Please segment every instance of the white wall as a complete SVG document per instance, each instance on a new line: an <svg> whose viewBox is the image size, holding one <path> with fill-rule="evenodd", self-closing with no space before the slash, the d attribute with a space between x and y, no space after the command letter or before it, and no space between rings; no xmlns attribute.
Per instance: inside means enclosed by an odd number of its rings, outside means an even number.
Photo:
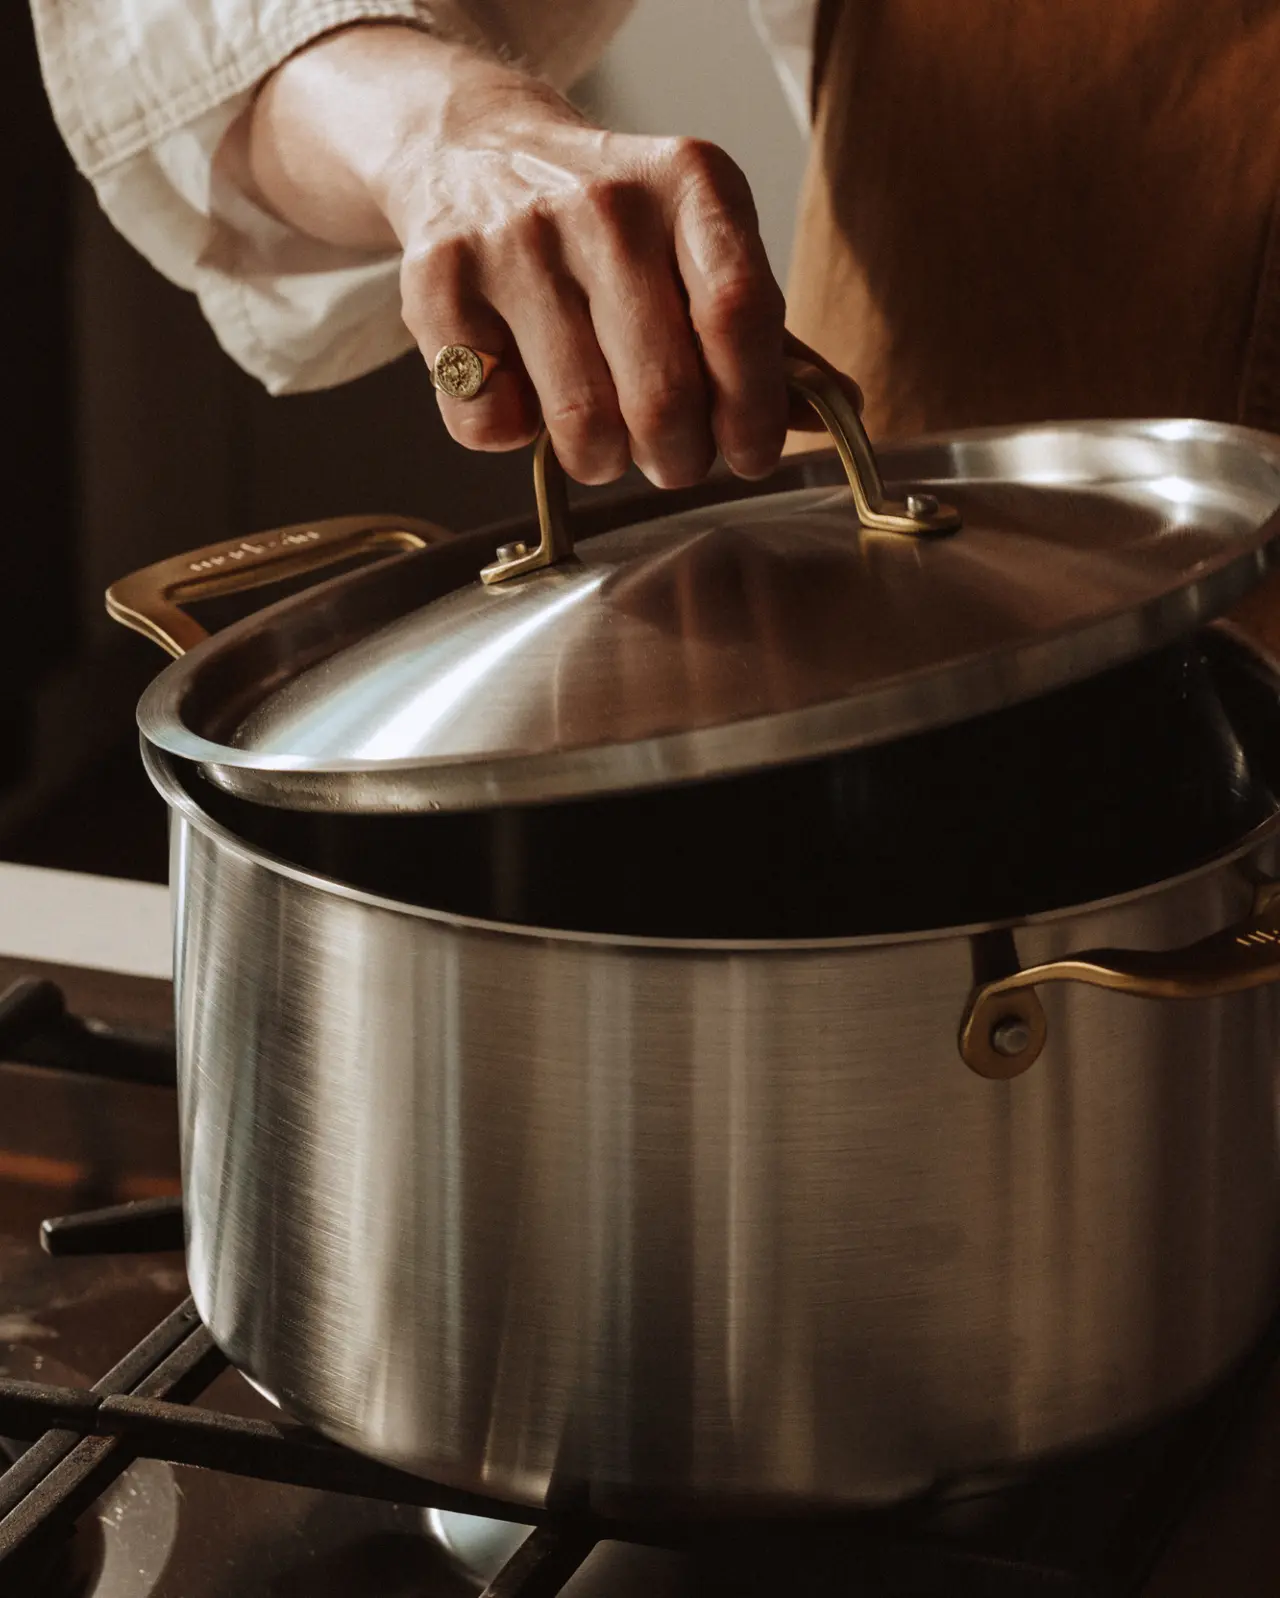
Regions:
<svg viewBox="0 0 1280 1598"><path fill-rule="evenodd" d="M710 139L728 150L751 178L761 216L762 232L778 277L784 281L790 256L794 214L805 157L804 141L784 97L766 50L752 27L747 0L637 0L635 10L586 89L591 109L607 125L632 132L682 134Z"/></svg>

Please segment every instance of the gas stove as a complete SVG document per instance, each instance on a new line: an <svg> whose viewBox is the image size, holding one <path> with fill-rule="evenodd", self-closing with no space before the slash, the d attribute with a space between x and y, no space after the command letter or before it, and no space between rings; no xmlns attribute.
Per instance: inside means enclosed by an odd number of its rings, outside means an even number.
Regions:
<svg viewBox="0 0 1280 1598"><path fill-rule="evenodd" d="M1205 1404L1147 1434L1059 1465L1027 1482L993 1481L961 1498L920 1502L838 1524L611 1525L568 1503L535 1515L441 1487L368 1462L289 1423L221 1358L187 1297L183 1270L169 984L156 971L156 901L120 901L88 918L74 908L74 882L41 872L30 882L47 905L61 893L80 930L64 944L85 966L0 957L0 1455L16 1462L0 1475L0 1598L463 1598L749 1598L800 1591L870 1598L1122 1598L1198 1598L1273 1594L1280 1574L1280 1327ZM123 955L139 904L150 956ZM46 956L53 936L26 917L28 947ZM23 941L0 923L0 949ZM118 962L133 972L92 969Z"/></svg>

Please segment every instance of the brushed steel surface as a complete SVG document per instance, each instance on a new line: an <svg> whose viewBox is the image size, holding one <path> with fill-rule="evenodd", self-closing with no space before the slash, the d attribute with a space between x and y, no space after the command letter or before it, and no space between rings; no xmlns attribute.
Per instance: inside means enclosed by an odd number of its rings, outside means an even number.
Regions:
<svg viewBox="0 0 1280 1598"><path fill-rule="evenodd" d="M1035 1069L1011 1084L980 1080L960 1060L956 1031L974 975L968 931L795 945L691 944L502 928L395 905L270 860L211 822L153 750L147 763L172 809L182 1132L191 1282L203 1317L233 1360L300 1418L362 1451L447 1481L533 1503L580 1491L605 1510L807 1508L891 1499L982 1468L1016 1463L1137 1424L1204 1388L1260 1329L1277 1298L1280 1234L1276 1077L1280 998L1274 987L1176 1007L1072 985L1044 991L1050 1041ZM1248 911L1256 871L1280 872L1274 822L1210 867L1119 901L1041 918L1013 934L1023 962L1050 960L1086 946L1169 947L1207 935Z"/></svg>
<svg viewBox="0 0 1280 1598"><path fill-rule="evenodd" d="M896 483L939 488L965 522L952 537L917 539L861 529L846 487L813 487L702 507L580 540L576 559L493 588L475 580L480 562L444 545L404 559L382 575L330 583L319 606L267 612L199 648L161 674L140 705L142 730L163 751L204 764L213 780L240 796L301 809L374 810L475 807L622 791L753 769L887 741L1030 698L1141 655L1190 632L1243 596L1269 570L1280 502L1280 449L1270 435L1199 422L1110 422L980 431L884 451L881 466Z"/></svg>

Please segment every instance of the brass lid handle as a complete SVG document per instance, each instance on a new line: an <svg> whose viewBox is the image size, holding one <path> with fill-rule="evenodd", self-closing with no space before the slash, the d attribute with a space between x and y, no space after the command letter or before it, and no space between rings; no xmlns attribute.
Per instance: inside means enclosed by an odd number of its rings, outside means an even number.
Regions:
<svg viewBox="0 0 1280 1598"><path fill-rule="evenodd" d="M410 517L382 516L350 516L296 525L170 557L115 582L106 592L106 609L114 620L148 638L177 658L207 638L207 630L182 608L183 604L283 581L377 551L408 552L450 539L447 529Z"/></svg>
<svg viewBox="0 0 1280 1598"><path fill-rule="evenodd" d="M875 455L857 409L836 377L809 362L787 358L787 379L790 390L806 401L825 426L837 450L850 485L859 522L867 529L917 537L926 537L957 531L962 523L959 512L928 494L911 494L903 501L888 500Z"/></svg>
<svg viewBox="0 0 1280 1598"><path fill-rule="evenodd" d="M790 356L786 360L787 383L791 392L807 402L828 430L848 478L859 523L866 529L915 537L924 537L953 532L961 526L959 512L928 494L910 494L904 502L887 499L874 453L857 409L836 377L811 363ZM497 560L480 572L484 584L495 585L553 565L573 555L574 541L570 523L565 476L544 429L534 450L534 480L541 540L534 550L520 544L503 547Z"/></svg>

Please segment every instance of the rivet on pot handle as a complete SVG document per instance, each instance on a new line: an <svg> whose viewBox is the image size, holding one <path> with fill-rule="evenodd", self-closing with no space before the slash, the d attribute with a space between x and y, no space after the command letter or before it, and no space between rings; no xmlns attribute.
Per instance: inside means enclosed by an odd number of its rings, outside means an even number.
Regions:
<svg viewBox="0 0 1280 1598"><path fill-rule="evenodd" d="M112 619L152 640L174 657L180 656L209 636L206 629L180 607L183 603L251 589L313 572L376 550L407 553L453 537L446 529L413 517L351 516L295 525L242 539L230 540L158 562L116 582L106 592L106 608Z"/></svg>
<svg viewBox="0 0 1280 1598"><path fill-rule="evenodd" d="M958 512L927 494L912 495L904 502L887 500L874 453L857 409L836 377L808 362L789 356L786 361L788 387L810 405L830 433L850 484L859 521L866 529L918 537L953 532L961 525ZM534 455L534 477L541 541L534 550L519 544L504 547L480 576L490 586L553 565L572 555L574 546L564 474L545 431L539 436Z"/></svg>
<svg viewBox="0 0 1280 1598"><path fill-rule="evenodd" d="M1011 1079L1028 1069L1040 1055L1047 1037L1047 1024L1035 989L1049 982L1079 982L1142 998L1187 1000L1219 997L1280 981L1280 892L1273 883L1259 889L1252 917L1189 946L1168 951L1090 950L1020 971L977 986L970 997L960 1029L960 1051L972 1071L992 1079Z"/></svg>

